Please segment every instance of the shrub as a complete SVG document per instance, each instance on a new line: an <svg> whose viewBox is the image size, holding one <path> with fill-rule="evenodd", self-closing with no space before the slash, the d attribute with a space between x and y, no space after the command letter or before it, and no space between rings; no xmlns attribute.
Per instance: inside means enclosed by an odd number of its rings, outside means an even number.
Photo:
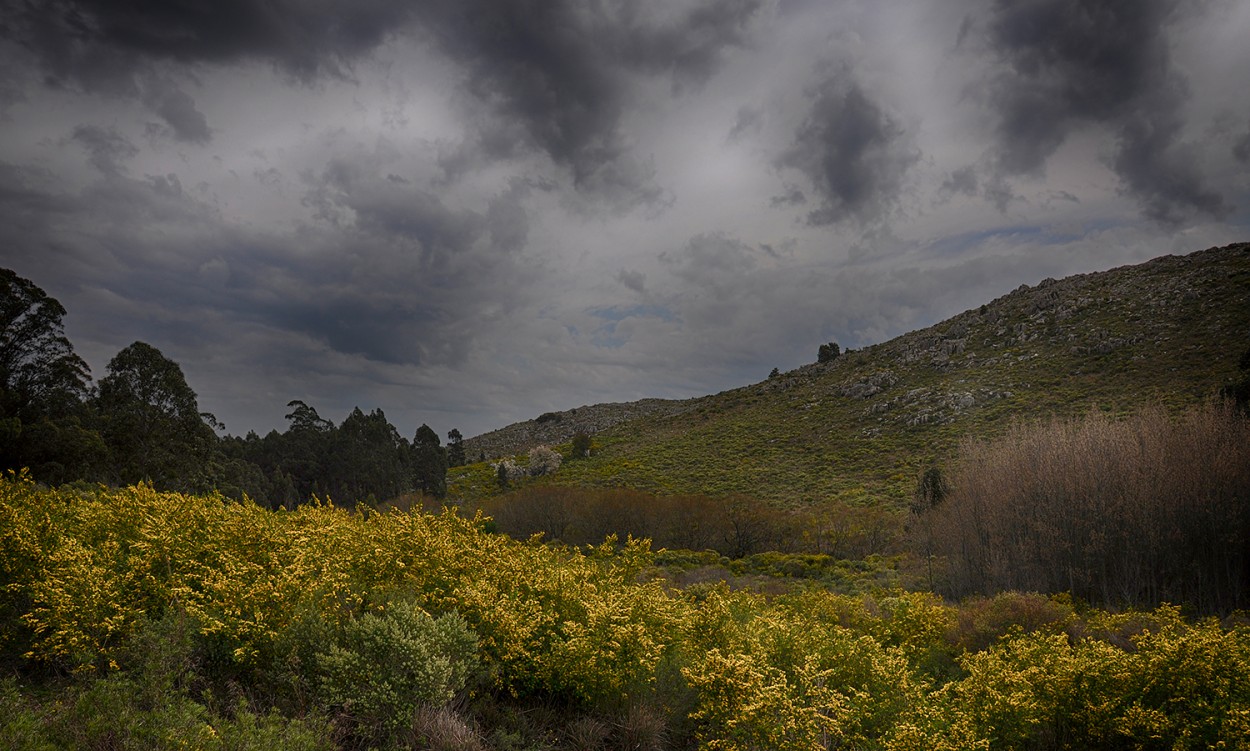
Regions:
<svg viewBox="0 0 1250 751"><path fill-rule="evenodd" d="M571 454L570 458L577 459L586 458L590 457L592 448L592 440L589 434L583 431L580 431L573 436L571 444Z"/></svg>
<svg viewBox="0 0 1250 751"><path fill-rule="evenodd" d="M555 473L561 465L562 457L559 453L546 446L537 446L529 452L529 475L534 476L541 476Z"/></svg>
<svg viewBox="0 0 1250 751"><path fill-rule="evenodd" d="M476 637L459 615L453 613L434 618L415 605L394 601L380 614L366 614L347 623L339 643L316 656L321 693L328 704L340 707L357 723L358 732L365 737L390 737L411 727L418 706L444 704L463 688L476 666Z"/></svg>
<svg viewBox="0 0 1250 751"><path fill-rule="evenodd" d="M526 474L526 470L518 465L512 458L505 458L496 463L493 463L489 466L495 471L500 487L505 490L512 484L522 479Z"/></svg>

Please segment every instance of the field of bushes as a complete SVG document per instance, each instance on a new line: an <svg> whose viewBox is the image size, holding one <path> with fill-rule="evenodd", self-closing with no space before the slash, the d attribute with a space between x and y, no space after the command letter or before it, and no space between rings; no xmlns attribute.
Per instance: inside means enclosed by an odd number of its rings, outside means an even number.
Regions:
<svg viewBox="0 0 1250 751"><path fill-rule="evenodd" d="M486 517L312 505L276 512L222 498L158 492L147 486L42 488L19 474L0 481L0 736L14 749L308 748L559 749L873 749L1250 748L1250 627L1242 617L1194 618L1171 606L1114 613L1086 606L1069 596L1005 593L950 603L934 595L881 586L850 595L812 584L767 595L714 580L677 586L656 564L681 567L681 556L631 539L577 547L520 541L492 531Z"/></svg>

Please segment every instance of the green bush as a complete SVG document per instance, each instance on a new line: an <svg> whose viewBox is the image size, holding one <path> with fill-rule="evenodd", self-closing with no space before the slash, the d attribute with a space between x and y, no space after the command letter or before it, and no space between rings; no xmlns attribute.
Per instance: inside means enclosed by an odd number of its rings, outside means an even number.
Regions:
<svg viewBox="0 0 1250 751"><path fill-rule="evenodd" d="M367 737L387 738L409 728L418 706L444 704L463 688L477 664L475 635L458 614L452 613L434 618L413 603L393 602L380 614L366 614L347 623L340 641L316 656L322 696L327 704L341 707L356 724L358 733Z"/></svg>

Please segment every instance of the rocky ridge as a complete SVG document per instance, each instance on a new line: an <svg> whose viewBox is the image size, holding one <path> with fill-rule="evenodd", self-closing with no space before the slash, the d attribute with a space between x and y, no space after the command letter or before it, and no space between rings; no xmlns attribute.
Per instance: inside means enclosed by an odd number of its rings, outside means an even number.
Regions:
<svg viewBox="0 0 1250 751"><path fill-rule="evenodd" d="M551 445L568 442L580 431L593 435L619 424L643 417L675 415L687 409L696 400L670 400L650 398L633 402L587 405L563 411L545 413L531 420L513 424L481 435L466 439L464 443L467 458L471 461L488 460L525 453L537 445Z"/></svg>

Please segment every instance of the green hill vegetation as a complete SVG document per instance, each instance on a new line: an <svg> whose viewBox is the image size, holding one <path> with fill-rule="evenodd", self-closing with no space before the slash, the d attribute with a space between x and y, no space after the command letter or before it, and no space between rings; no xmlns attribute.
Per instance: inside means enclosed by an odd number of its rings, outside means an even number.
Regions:
<svg viewBox="0 0 1250 751"><path fill-rule="evenodd" d="M1011 423L1081 415L1094 409L1120 416L1155 403L1173 410L1198 403L1238 377L1238 360L1250 343L1250 244L1240 244L1027 286L926 329L772 377L760 383L685 402L670 403L594 432L595 451L588 461L567 462L548 482L577 486L629 488L663 494L741 495L787 507L837 502L905 509L925 467L949 462L963 436L992 437L1004 433ZM565 442L585 426L569 413L563 415L564 434L547 432L537 440L534 422L490 434L491 441L465 440L470 459L489 443L496 454L523 453L537 443ZM490 474L478 466L449 474L449 494L471 500L497 492ZM500 440L500 432L512 437L510 445Z"/></svg>

